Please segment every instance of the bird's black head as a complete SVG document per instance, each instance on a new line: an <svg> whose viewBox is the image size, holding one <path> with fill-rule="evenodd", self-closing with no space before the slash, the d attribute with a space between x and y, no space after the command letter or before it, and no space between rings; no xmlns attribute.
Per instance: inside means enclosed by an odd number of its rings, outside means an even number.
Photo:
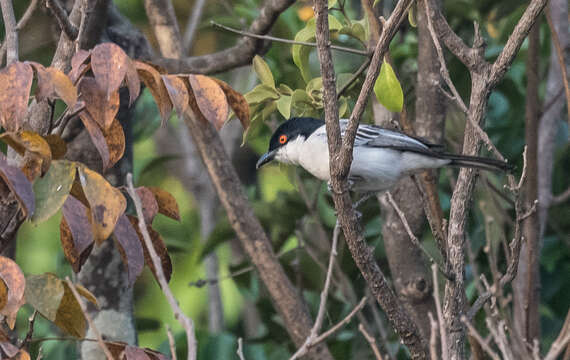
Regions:
<svg viewBox="0 0 570 360"><path fill-rule="evenodd" d="M274 159L277 152L280 148L286 145L286 144L300 136L307 138L318 128L322 126L324 122L318 119L309 117L294 117L279 126L273 134L270 140L268 152L261 156L256 166L258 168Z"/></svg>

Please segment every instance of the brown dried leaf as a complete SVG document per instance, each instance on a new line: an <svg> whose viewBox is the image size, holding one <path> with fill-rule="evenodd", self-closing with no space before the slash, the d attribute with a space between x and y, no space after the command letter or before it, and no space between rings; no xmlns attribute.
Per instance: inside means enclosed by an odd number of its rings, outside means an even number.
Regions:
<svg viewBox="0 0 570 360"><path fill-rule="evenodd" d="M70 79L72 80L74 84L90 69L90 65L89 61L91 53L90 51L85 50L81 50L77 51L72 58L71 63L72 68L69 74Z"/></svg>
<svg viewBox="0 0 570 360"><path fill-rule="evenodd" d="M40 275L30 275L26 278L27 284L25 292L25 298L27 303L29 304L47 319L53 322L55 321L60 303L64 295L64 289L63 282L55 275L51 273L45 273Z"/></svg>
<svg viewBox="0 0 570 360"><path fill-rule="evenodd" d="M217 130L220 130L227 118L229 113L229 106L224 92L218 83L211 78L203 75L187 75L196 101L199 109L203 116L215 126Z"/></svg>
<svg viewBox="0 0 570 360"><path fill-rule="evenodd" d="M129 59L125 78L129 92L129 106L131 106L140 94L141 85L140 82L141 81L137 72L135 65L132 60Z"/></svg>
<svg viewBox="0 0 570 360"><path fill-rule="evenodd" d="M31 219L35 224L46 220L56 213L65 202L71 190L76 174L76 166L74 162L63 160L52 161L52 165L44 177L40 178L35 181L33 186L35 195L36 209L34 214Z"/></svg>
<svg viewBox="0 0 570 360"><path fill-rule="evenodd" d="M0 314L5 315L10 319L9 324L13 329L15 317L19 309L24 303L24 294L26 286L26 280L19 266L12 260L4 256L0 256L0 278L4 283L8 289L6 301L4 307L0 310Z"/></svg>
<svg viewBox="0 0 570 360"><path fill-rule="evenodd" d="M109 149L103 132L99 126L96 122L88 112L83 111L79 114L82 121L89 134L91 139L97 150L102 160L103 169L106 170L111 166Z"/></svg>
<svg viewBox="0 0 570 360"><path fill-rule="evenodd" d="M164 84L168 93L170 100L174 106L178 114L179 118L183 118L183 114L189 106L189 102L190 96L186 85L182 79L176 75L162 75L161 77Z"/></svg>
<svg viewBox="0 0 570 360"><path fill-rule="evenodd" d="M160 72L150 65L140 61L135 60L133 63L141 80L142 80L151 93L151 94L155 100L160 112L162 125L164 126L170 116L173 106L171 102L166 88L161 78Z"/></svg>
<svg viewBox="0 0 570 360"><path fill-rule="evenodd" d="M68 107L72 107L77 100L77 90L70 78L58 69L51 67L46 68L41 64L34 62L28 62L36 71L38 81L35 95L37 101L42 101L48 98L53 99L57 97L61 99L66 103Z"/></svg>
<svg viewBox="0 0 570 360"><path fill-rule="evenodd" d="M40 163L42 172L45 173L49 168L52 156L48 142L38 134L30 131L20 131L18 132L7 132L0 135L0 139L15 150L15 151L24 156L26 152L31 152L41 159Z"/></svg>
<svg viewBox="0 0 570 360"><path fill-rule="evenodd" d="M72 197L68 197L62 209L63 216L60 225L60 238L65 256L70 263L74 271L78 273L88 257L93 247L94 239L91 222L89 221L90 217L90 211L79 201Z"/></svg>
<svg viewBox="0 0 570 360"><path fill-rule="evenodd" d="M172 263L165 244L160 234L154 230L151 226L147 226L147 230L150 236L155 250L160 259L164 275L167 281L169 282L172 272ZM127 216L133 226L137 232L140 241L143 247L145 263L149 268L155 277L157 279L156 271L145 242L139 227L137 218L132 216Z"/></svg>
<svg viewBox="0 0 570 360"><path fill-rule="evenodd" d="M152 191L145 187L139 187L135 189L135 190L141 202L143 215L146 224L150 225L155 217L159 210L158 204L155 196Z"/></svg>
<svg viewBox="0 0 570 360"><path fill-rule="evenodd" d="M22 349L19 349L18 353L13 357L9 360L29 360L31 359L29 354L26 350Z"/></svg>
<svg viewBox="0 0 570 360"><path fill-rule="evenodd" d="M102 129L109 129L118 112L120 100L118 90L108 95L100 90L95 79L88 77L84 77L79 84L80 99L85 102L85 107L95 121L99 124Z"/></svg>
<svg viewBox="0 0 570 360"><path fill-rule="evenodd" d="M180 221L180 214L178 205L176 200L173 195L166 191L160 188L156 187L147 187L154 195L156 199L158 206L158 212L162 214L175 220Z"/></svg>
<svg viewBox="0 0 570 360"><path fill-rule="evenodd" d="M112 233L119 216L123 214L126 208L126 200L121 192L110 184L105 178L96 172L91 170L84 166L78 166L79 177L85 196L89 203L92 217L93 231L95 237L95 241L99 244L108 238Z"/></svg>
<svg viewBox="0 0 570 360"><path fill-rule="evenodd" d="M37 178L43 173L42 168L42 162L41 158L37 154L29 152L26 152L22 159L21 171L25 174L27 179L32 183Z"/></svg>
<svg viewBox="0 0 570 360"><path fill-rule="evenodd" d="M124 352L124 359L129 360L151 360L151 359L143 349L133 346L129 345L125 347Z"/></svg>
<svg viewBox="0 0 570 360"><path fill-rule="evenodd" d="M30 65L20 62L15 62L0 71L0 124L6 131L18 131L22 126L27 114L27 108L29 96L33 80L33 71Z"/></svg>
<svg viewBox="0 0 570 360"><path fill-rule="evenodd" d="M247 130L250 124L250 114L249 105L247 101L243 95L235 90L229 85L223 81L218 79L214 79L218 84L224 92L227 98L229 105L237 117L240 121L244 130Z"/></svg>
<svg viewBox="0 0 570 360"><path fill-rule="evenodd" d="M5 282L0 278L0 311L2 310L7 303L8 297L8 288Z"/></svg>
<svg viewBox="0 0 570 360"><path fill-rule="evenodd" d="M93 293L92 293L87 289L85 287L78 283L74 285L78 293L90 302L97 307L99 307L98 302L96 298Z"/></svg>
<svg viewBox="0 0 570 360"><path fill-rule="evenodd" d="M107 42L95 46L91 53L91 68L98 86L101 91L105 94L107 98L110 98L111 94L117 92L127 72L127 70L130 64L130 59L120 47L113 43Z"/></svg>
<svg viewBox="0 0 570 360"><path fill-rule="evenodd" d="M8 165L5 159L0 159L0 178L2 178L9 188L15 195L22 207L23 213L25 217L30 218L33 214L35 210L35 199L31 183L29 181L21 170L14 166Z"/></svg>
<svg viewBox="0 0 570 360"><path fill-rule="evenodd" d="M44 139L48 144L50 148L52 156L52 160L62 159L65 155L67 151L67 146L65 142L59 135L54 134L51 134L44 136Z"/></svg>
<svg viewBox="0 0 570 360"><path fill-rule="evenodd" d="M128 286L132 286L142 271L144 266L144 253L136 231L127 217L124 214L119 217L113 233L118 244L122 259L127 268Z"/></svg>
<svg viewBox="0 0 570 360"><path fill-rule="evenodd" d="M67 283L62 281L64 288L64 294L61 300L54 323L61 329L71 335L80 338L84 337L87 329L87 321L79 303L73 294Z"/></svg>
<svg viewBox="0 0 570 360"><path fill-rule="evenodd" d="M119 121L116 118L112 123L110 128L104 133L106 143L109 153L109 162L108 167L110 167L117 163L124 155L125 147L125 138L124 134L123 129Z"/></svg>

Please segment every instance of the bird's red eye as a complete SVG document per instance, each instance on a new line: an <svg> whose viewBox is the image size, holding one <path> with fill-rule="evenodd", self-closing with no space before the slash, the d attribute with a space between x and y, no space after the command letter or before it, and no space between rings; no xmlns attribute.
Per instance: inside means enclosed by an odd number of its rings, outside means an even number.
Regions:
<svg viewBox="0 0 570 360"><path fill-rule="evenodd" d="M281 135L279 138L279 143L281 144L285 144L287 141L287 136L285 135Z"/></svg>

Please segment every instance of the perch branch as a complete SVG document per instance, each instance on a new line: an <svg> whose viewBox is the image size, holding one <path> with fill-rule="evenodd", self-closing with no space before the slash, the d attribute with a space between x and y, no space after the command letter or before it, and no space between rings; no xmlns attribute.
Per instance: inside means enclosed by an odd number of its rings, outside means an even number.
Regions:
<svg viewBox="0 0 570 360"><path fill-rule="evenodd" d="M0 7L1 7L4 24L5 32L5 40L7 52L6 57L6 64L9 65L15 62L17 62L19 57L18 52L18 31L15 17L12 2L11 0L0 0Z"/></svg>

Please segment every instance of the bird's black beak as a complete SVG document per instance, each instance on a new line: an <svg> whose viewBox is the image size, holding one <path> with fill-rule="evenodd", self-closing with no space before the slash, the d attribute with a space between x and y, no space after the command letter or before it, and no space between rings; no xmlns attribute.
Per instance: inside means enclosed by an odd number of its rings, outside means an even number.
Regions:
<svg viewBox="0 0 570 360"><path fill-rule="evenodd" d="M275 157L277 150L271 150L273 151L269 151L261 156L256 164L256 169L259 169L260 167L273 160Z"/></svg>

